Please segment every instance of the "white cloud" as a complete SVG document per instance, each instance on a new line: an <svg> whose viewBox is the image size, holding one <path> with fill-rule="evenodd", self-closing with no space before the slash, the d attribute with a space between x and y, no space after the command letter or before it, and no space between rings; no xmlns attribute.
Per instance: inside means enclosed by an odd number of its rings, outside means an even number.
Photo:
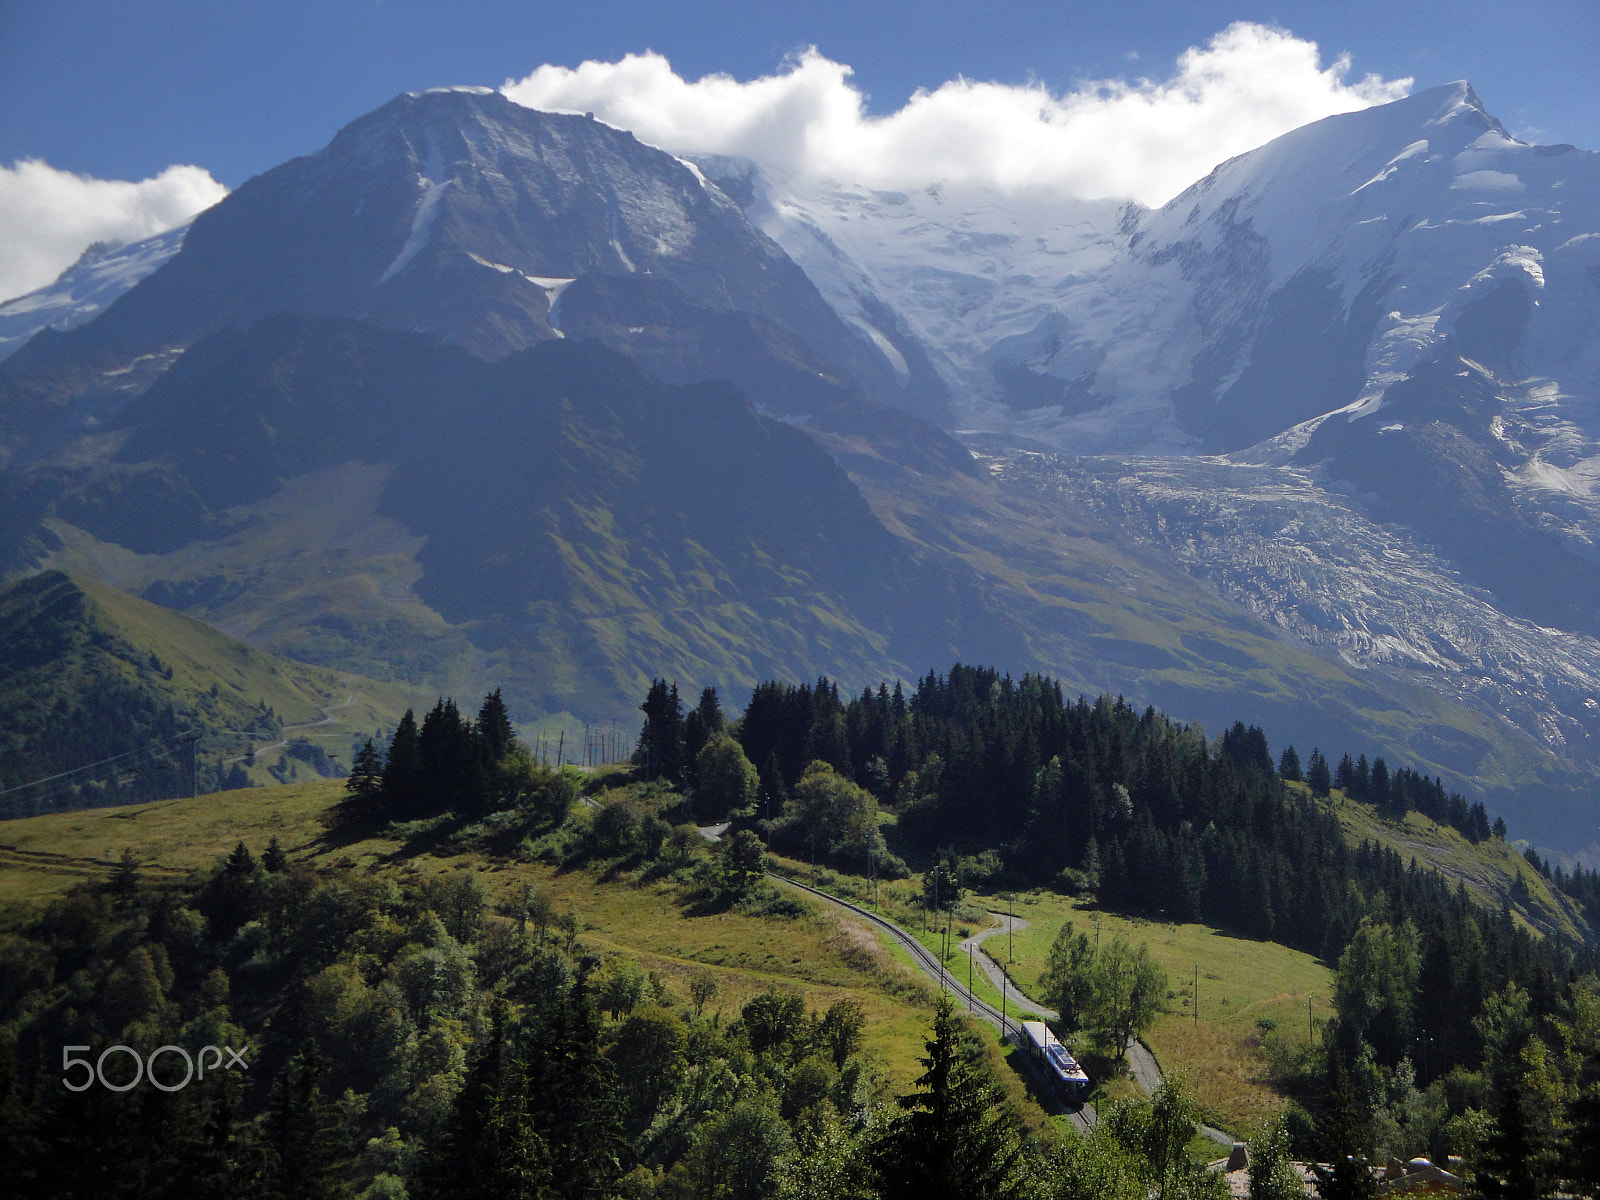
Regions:
<svg viewBox="0 0 1600 1200"><path fill-rule="evenodd" d="M887 188L971 183L1014 193L1042 190L1086 197L1114 196L1161 204L1219 163L1310 121L1403 97L1413 82L1368 76L1352 83L1347 55L1323 67L1316 44L1275 28L1241 21L1180 56L1169 79L1101 80L1058 95L1039 84L1009 85L957 79L913 95L898 112L869 116L848 67L809 49L785 63L782 72L743 83L723 74L687 82L658 53L631 54L614 63L586 61L575 69L545 64L522 80L508 80L503 90L510 99L535 108L590 112L674 153L737 153L788 173Z"/></svg>
<svg viewBox="0 0 1600 1200"><path fill-rule="evenodd" d="M15 297L50 283L96 240L126 243L174 228L222 198L228 191L200 166L172 165L155 177L137 182L98 179L53 168L40 159L23 159L7 168L0 164L0 228L8 231L0 241L0 300Z"/></svg>

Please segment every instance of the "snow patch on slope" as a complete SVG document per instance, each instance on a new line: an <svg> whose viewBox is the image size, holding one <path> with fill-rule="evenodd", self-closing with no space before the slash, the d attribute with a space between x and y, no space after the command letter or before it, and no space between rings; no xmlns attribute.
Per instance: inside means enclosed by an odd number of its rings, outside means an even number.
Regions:
<svg viewBox="0 0 1600 1200"><path fill-rule="evenodd" d="M443 157L431 132L427 136L425 161L418 175L419 196L413 216L409 236L396 257L379 277L379 283L387 282L405 270L427 244L440 202L453 180L445 177Z"/></svg>
<svg viewBox="0 0 1600 1200"><path fill-rule="evenodd" d="M88 322L128 290L177 255L190 226L186 224L143 240L123 245L94 244L49 286L0 304L0 360L6 357L46 326L61 333Z"/></svg>

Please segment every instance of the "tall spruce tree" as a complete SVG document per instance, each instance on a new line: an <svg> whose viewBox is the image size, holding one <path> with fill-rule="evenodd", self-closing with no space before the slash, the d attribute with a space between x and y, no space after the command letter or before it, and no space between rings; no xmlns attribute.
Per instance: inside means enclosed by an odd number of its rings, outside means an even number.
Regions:
<svg viewBox="0 0 1600 1200"><path fill-rule="evenodd" d="M1331 774L1326 759L1319 748L1314 747L1308 765L1306 780L1314 796L1321 798L1329 795L1332 785Z"/></svg>
<svg viewBox="0 0 1600 1200"><path fill-rule="evenodd" d="M441 698L424 719L418 738L419 788L422 815L430 816L452 811L475 815L483 806L485 779L471 724L463 719L453 699Z"/></svg>
<svg viewBox="0 0 1600 1200"><path fill-rule="evenodd" d="M1554 1193L1553 1158L1548 1132L1539 1128L1531 1118L1527 1096L1517 1080L1508 1077L1500 1088L1498 1117L1495 1130L1483 1152L1475 1170L1477 1190L1486 1200L1542 1200Z"/></svg>
<svg viewBox="0 0 1600 1200"><path fill-rule="evenodd" d="M623 1106L614 1072L599 1050L600 1020L589 990L586 974L581 974L570 990L553 1003L547 1004L525 1028L521 1042L520 1081L528 1128L542 1139L548 1158L547 1194L567 1200L595 1200L609 1196L624 1170L627 1148L623 1132Z"/></svg>
<svg viewBox="0 0 1600 1200"><path fill-rule="evenodd" d="M653 679L646 701L640 706L645 715L635 759L648 779L664 779L673 784L683 783L685 761L684 722L676 685Z"/></svg>
<svg viewBox="0 0 1600 1200"><path fill-rule="evenodd" d="M419 790L421 769L419 753L419 733L413 710L407 709L391 738L382 775L382 792L386 806L392 812L408 816L415 815L420 803Z"/></svg>
<svg viewBox="0 0 1600 1200"><path fill-rule="evenodd" d="M501 690L497 688L494 692L486 695L479 711L474 729L485 766L491 767L498 763L512 747L515 741L515 735L508 711L501 694Z"/></svg>
<svg viewBox="0 0 1600 1200"><path fill-rule="evenodd" d="M973 1053L963 1043L962 1028L948 995L939 995L931 1039L925 1043L928 1054L920 1060L926 1071L916 1082L917 1091L900 1101L905 1110L875 1147L874 1161L882 1200L1003 1200L1023 1194L1018 1171L1020 1147L1000 1102L999 1092Z"/></svg>
<svg viewBox="0 0 1600 1200"><path fill-rule="evenodd" d="M352 823L377 817L382 810L384 799L384 761L369 737L357 753L345 782L346 798L339 804L336 816L340 824Z"/></svg>
<svg viewBox="0 0 1600 1200"><path fill-rule="evenodd" d="M684 759L691 786L698 786L697 763L698 756L706 744L725 731L727 724L715 687L706 687L702 692L696 708L689 713L684 723Z"/></svg>
<svg viewBox="0 0 1600 1200"><path fill-rule="evenodd" d="M265 1117L270 1153L266 1182L268 1194L288 1200L321 1200L339 1195L339 1169L350 1148L344 1114L338 1105L325 1097L318 1082L327 1061L313 1040L291 1058L276 1081L273 1098Z"/></svg>

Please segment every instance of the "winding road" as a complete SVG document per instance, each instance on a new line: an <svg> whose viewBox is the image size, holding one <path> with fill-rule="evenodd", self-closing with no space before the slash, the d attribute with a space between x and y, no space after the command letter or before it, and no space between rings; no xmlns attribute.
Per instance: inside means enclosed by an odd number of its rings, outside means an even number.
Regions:
<svg viewBox="0 0 1600 1200"><path fill-rule="evenodd" d="M893 922L855 904L797 880L768 872L770 877L844 910L885 932L909 953L916 966L932 981L968 1005L972 1014L989 1023L1015 1043L1021 1035L1014 1015L992 1006L969 991L939 959L911 934ZM1058 1103L1054 1110L1067 1113L1079 1128L1090 1128L1097 1119L1093 1107L1086 1104L1076 1111ZM1049 1089L1040 1087L1041 1105L1049 1098ZM1034 1070L1032 1060L1024 1056L1019 1060L1026 1063L1030 1071Z"/></svg>
<svg viewBox="0 0 1600 1200"><path fill-rule="evenodd" d="M976 960L997 990L1004 986L1009 994L1017 997L1021 1005L1049 1022L1059 1016L1057 1011L1031 998L1012 982L1003 967L980 946L983 941L1000 934L1019 931L1030 926L1028 921L1005 914L990 912L995 924L960 943L961 950L976 953ZM1163 1074L1154 1056L1143 1042L1136 1039L1129 1046L1127 1054L1129 1070L1135 1082L1146 1095L1153 1095L1163 1084ZM1208 1139L1232 1147L1233 1137L1213 1127L1202 1125L1201 1131Z"/></svg>
<svg viewBox="0 0 1600 1200"><path fill-rule="evenodd" d="M253 755L260 755L287 746L291 739L287 736L291 731L334 724L337 719L333 714L335 709L350 707L358 697L359 693L352 693L340 704L319 707L323 715L321 719L281 727L281 740L275 743L254 747L244 754L221 760L225 766L246 760Z"/></svg>

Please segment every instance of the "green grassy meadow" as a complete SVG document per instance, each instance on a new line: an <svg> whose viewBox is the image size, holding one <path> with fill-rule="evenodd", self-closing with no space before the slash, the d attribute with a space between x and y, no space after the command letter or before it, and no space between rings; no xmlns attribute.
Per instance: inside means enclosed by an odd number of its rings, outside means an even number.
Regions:
<svg viewBox="0 0 1600 1200"><path fill-rule="evenodd" d="M801 993L811 1010L822 1010L843 997L853 998L866 1013L865 1046L897 1091L907 1090L922 1069L917 1060L931 1024L932 990L885 948L867 927L820 905L806 905L806 916L780 920L730 910L695 916L680 903L670 880L649 880L641 872L591 868L573 869L441 850L411 854L397 837L375 836L349 842L331 838L323 831L322 814L344 794L340 780L319 780L311 783L222 793L141 805L33 817L0 824L0 924L10 924L81 883L107 880L125 850L132 852L147 882L175 881L212 866L241 840L258 855L276 835L294 864L393 873L403 881L465 869L475 870L495 900L513 911L524 887L547 888L557 912L576 911L581 923L580 943L603 958L623 953L657 974L672 992L686 994L689 974L704 969L713 973L720 989L707 1008L731 1020L748 999L774 985ZM1036 1108L1027 1118L1038 1128L1048 1121Z"/></svg>
<svg viewBox="0 0 1600 1200"><path fill-rule="evenodd" d="M1015 896L1015 914L1030 925L1014 935L1008 972L1024 991L1037 997L1039 976L1047 964L1050 946L1065 920L1106 940L1120 933L1135 945L1143 943L1168 977L1168 1012L1159 1018L1145 1039L1166 1074L1183 1074L1212 1123L1241 1136L1280 1111L1286 1101L1269 1087L1260 1042L1265 1021L1288 1041L1302 1042L1308 1037L1307 996L1313 997L1313 1019L1331 1013L1332 971L1308 954L1272 943L1250 941L1202 924L1174 924L1102 912L1085 903L1051 893L1027 892ZM1006 966L1006 942L1001 937L988 944L992 954ZM1005 897L989 897L991 906L1004 911ZM1198 1013L1195 1002L1198 966Z"/></svg>

